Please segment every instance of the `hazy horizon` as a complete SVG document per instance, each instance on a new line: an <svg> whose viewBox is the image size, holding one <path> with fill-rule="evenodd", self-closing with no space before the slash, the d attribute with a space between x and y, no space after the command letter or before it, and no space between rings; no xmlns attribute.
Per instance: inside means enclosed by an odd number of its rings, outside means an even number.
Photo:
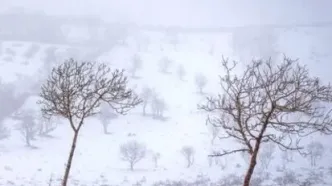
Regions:
<svg viewBox="0 0 332 186"><path fill-rule="evenodd" d="M1 172L0 185L21 186L44 186L49 185L74 186L209 186L332 186L332 87L331 83L332 51L329 43L332 38L332 0L207 0L0 0L0 134Z"/></svg>
<svg viewBox="0 0 332 186"><path fill-rule="evenodd" d="M10 8L17 7L22 7L28 10L44 11L46 14L65 15L97 15L107 21L115 22L134 22L140 24L147 24L193 26L236 26L250 24L264 24L287 23L302 23L331 21L331 14L328 7L331 7L332 2L327 0L315 1L301 1L297 0L291 1L283 1L274 0L266 1L262 0L244 1L237 0L233 1L225 0L194 1L184 0L174 1L176 0L164 1L142 0L136 1L126 0L118 1L112 0L108 1L96 0L85 0L84 2L77 0L47 0L49 1L35 0L24 1L20 0L3 0L0 10L4 11Z"/></svg>

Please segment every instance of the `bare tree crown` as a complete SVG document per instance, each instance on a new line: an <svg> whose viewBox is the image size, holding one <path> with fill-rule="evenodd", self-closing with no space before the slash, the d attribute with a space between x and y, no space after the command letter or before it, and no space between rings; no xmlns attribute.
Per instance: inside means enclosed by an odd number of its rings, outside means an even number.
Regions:
<svg viewBox="0 0 332 186"><path fill-rule="evenodd" d="M292 60L285 57L283 62L276 64L269 61L254 61L247 66L241 75L234 74L233 69L237 66L235 62L231 63L226 59L223 58L222 65L226 72L224 76L220 78L220 83L223 93L215 97L208 97L206 105L200 105L199 108L209 112L218 114L208 118L208 122L214 126L223 128L222 139L234 139L240 143L241 147L235 150L225 150L223 155L239 152L247 152L251 155L255 149L259 150L259 144L269 142L275 142L282 150L299 150L304 147L299 146L298 138L317 132L328 134L332 134L332 120L329 109L326 104L332 102L332 87L329 85L323 85L318 78L310 76L307 66L302 65L296 60Z"/></svg>
<svg viewBox="0 0 332 186"><path fill-rule="evenodd" d="M107 102L117 113L124 114L142 101L135 95L131 89L127 88L127 79L124 75L124 71L118 70L113 71L105 64L101 64L94 62L78 62L73 59L69 59L57 67L53 69L46 83L42 86L40 96L42 98L39 102L42 107L42 112L44 116L48 116L59 115L70 120L78 120L79 122L78 126L71 125L74 131L78 130L78 127L82 125L83 119L97 114L101 102Z"/></svg>
<svg viewBox="0 0 332 186"><path fill-rule="evenodd" d="M134 169L134 165L140 161L145 157L146 153L146 147L145 145L134 140L131 140L120 146L120 151L122 160L125 161L129 162L130 166L131 171L132 170Z"/></svg>

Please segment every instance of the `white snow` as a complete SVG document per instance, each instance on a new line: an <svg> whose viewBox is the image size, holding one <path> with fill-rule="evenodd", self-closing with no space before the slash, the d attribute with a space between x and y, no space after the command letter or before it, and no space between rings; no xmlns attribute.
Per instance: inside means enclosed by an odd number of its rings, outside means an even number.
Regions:
<svg viewBox="0 0 332 186"><path fill-rule="evenodd" d="M175 180L186 179L190 180L201 174L209 176L214 181L229 173L244 173L246 165L240 155L228 157L228 168L222 170L218 167L209 167L207 156L212 148L225 147L231 147L235 144L225 144L217 139L214 147L210 143L211 135L205 123L206 113L197 110L197 104L204 103L204 96L197 94L194 78L197 73L201 73L207 76L208 84L205 90L207 94L216 95L220 90L218 84L219 76L223 73L220 66L221 56L235 57L230 46L231 38L230 34L215 34L211 36L200 34L182 36L176 50L170 45L166 43L164 38L159 34L151 33L144 33L150 42L146 50L138 51L143 59L143 69L138 71L139 79L130 79L130 83L139 94L143 87L147 86L155 89L160 96L165 100L168 108L165 114L168 120L162 121L142 116L141 105L134 109L126 115L111 121L109 128L110 135L103 134L102 125L97 118L88 118L80 134L70 175L72 185L79 181L79 185L106 184L130 185L145 177L148 185L154 182L168 179ZM39 137L31 143L36 147L35 149L27 148L19 132L13 129L10 138L0 141L0 185L17 185L32 186L46 185L50 178L56 180L62 178L73 134L66 120L61 120L61 124L52 134L53 138ZM313 31L310 33L290 31L285 31L280 37L279 50L292 57L297 57L310 66L314 74L328 80L332 65L330 56L320 55L319 62L311 62L310 57L312 48L319 52L327 50L319 49ZM20 43L19 41L3 43L2 48L10 48L17 53L12 62L3 61L7 54L0 55L0 76L4 82L14 82L18 88L28 86L29 82L22 82L17 79L17 74L27 75L33 80L42 64L43 51L47 46L41 44L42 48L38 54L30 60L28 65L21 64L24 60L23 53L31 43L21 43L23 47L12 47L12 43ZM154 165L150 154L136 166L134 172L128 171L128 163L120 160L119 145L130 139L135 139L146 144L147 148L154 152L159 152L161 156L158 169L154 171ZM119 46L100 58L100 61L109 62L112 68L128 68L132 56L138 50L135 38L129 38L127 46ZM187 169L183 158L180 153L180 148L185 145L192 145L196 151L194 166ZM171 65L171 74L161 74L158 69L159 61L163 56L167 56L175 62ZM295 156L295 163L289 165L290 169L301 171L300 167L309 167L308 161L300 156ZM183 64L186 70L185 81L177 80L176 71L179 64ZM37 97L31 97L25 105L27 107L33 107L38 113ZM331 156L327 156L318 162L326 167L331 165ZM319 137L326 147L330 147L331 137ZM276 166L280 164L278 153L271 167L271 171L275 171ZM208 52L210 44L215 46L215 55L211 56ZM5 121L8 127L13 128L15 121L9 119ZM135 137L129 137L128 133L136 133ZM236 168L235 164L242 164L242 168ZM69 46L57 46L60 50ZM161 45L165 50L161 52L160 47ZM327 154L331 155L331 151L327 150Z"/></svg>

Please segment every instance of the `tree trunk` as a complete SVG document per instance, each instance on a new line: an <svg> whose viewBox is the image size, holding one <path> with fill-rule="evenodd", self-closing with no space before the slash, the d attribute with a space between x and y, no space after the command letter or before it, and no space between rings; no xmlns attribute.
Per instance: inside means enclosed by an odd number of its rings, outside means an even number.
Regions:
<svg viewBox="0 0 332 186"><path fill-rule="evenodd" d="M210 166L211 168L213 164L213 160L212 157L208 157L209 168Z"/></svg>
<svg viewBox="0 0 332 186"><path fill-rule="evenodd" d="M109 134L108 131L108 125L105 121L105 123L103 123L103 128L104 134Z"/></svg>
<svg viewBox="0 0 332 186"><path fill-rule="evenodd" d="M315 167L316 165L316 158L313 154L312 156L312 167Z"/></svg>
<svg viewBox="0 0 332 186"><path fill-rule="evenodd" d="M44 126L45 125L41 124L39 130L39 135L42 135L44 130Z"/></svg>
<svg viewBox="0 0 332 186"><path fill-rule="evenodd" d="M258 140L257 138L256 144L254 148L253 152L250 159L249 167L246 173L244 180L243 186L250 186L250 183L252 176L254 172L255 167L257 163L257 158L261 143L261 136Z"/></svg>
<svg viewBox="0 0 332 186"><path fill-rule="evenodd" d="M251 157L249 167L247 171L244 179L244 183L243 186L250 186L250 184L251 178L254 172L255 167L257 163L257 155L258 151L257 151L253 152L253 153Z"/></svg>
<svg viewBox="0 0 332 186"><path fill-rule="evenodd" d="M158 168L158 160L155 160L155 169Z"/></svg>
<svg viewBox="0 0 332 186"><path fill-rule="evenodd" d="M190 156L188 157L187 158L187 168L190 168L193 163L193 161Z"/></svg>
<svg viewBox="0 0 332 186"><path fill-rule="evenodd" d="M27 146L30 147L31 147L30 138L29 134L27 133L25 137L26 143Z"/></svg>
<svg viewBox="0 0 332 186"><path fill-rule="evenodd" d="M134 171L134 163L132 161L130 164L130 170L133 171Z"/></svg>
<svg viewBox="0 0 332 186"><path fill-rule="evenodd" d="M147 104L146 101L143 105L143 116L147 115L146 114L146 108Z"/></svg>
<svg viewBox="0 0 332 186"><path fill-rule="evenodd" d="M67 182L68 180L71 167L74 154L76 147L77 140L78 136L78 131L73 133L75 134L74 135L72 143L70 152L67 162L64 176L62 182L62 186L67 186Z"/></svg>

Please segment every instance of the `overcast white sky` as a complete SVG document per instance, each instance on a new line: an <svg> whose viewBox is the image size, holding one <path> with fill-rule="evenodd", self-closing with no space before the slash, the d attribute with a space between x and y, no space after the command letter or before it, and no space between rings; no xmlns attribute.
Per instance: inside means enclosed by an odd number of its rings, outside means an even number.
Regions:
<svg viewBox="0 0 332 186"><path fill-rule="evenodd" d="M332 20L332 0L0 0L1 8L2 11L12 6L21 6L29 9L42 10L49 14L96 14L110 21L117 20L128 20L140 23L195 26L214 25L253 24L265 23L286 22L307 22L321 20L321 21Z"/></svg>

